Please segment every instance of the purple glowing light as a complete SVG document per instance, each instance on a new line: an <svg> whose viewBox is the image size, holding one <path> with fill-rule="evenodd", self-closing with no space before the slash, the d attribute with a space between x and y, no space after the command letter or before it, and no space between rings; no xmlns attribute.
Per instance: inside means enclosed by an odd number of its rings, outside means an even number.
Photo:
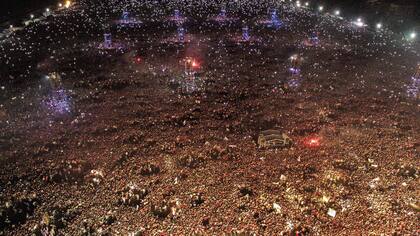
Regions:
<svg viewBox="0 0 420 236"><path fill-rule="evenodd" d="M411 85L410 83L407 87L407 94L409 97L418 98L420 97L420 77L416 77L414 76L412 77L411 78Z"/></svg>
<svg viewBox="0 0 420 236"><path fill-rule="evenodd" d="M290 69L289 67L289 70L292 74L296 75L294 74L300 74L300 71L302 71L298 68L291 67Z"/></svg>
<svg viewBox="0 0 420 236"><path fill-rule="evenodd" d="M301 83L301 79L299 78L292 78L294 79L290 79L287 83L288 87L293 88L291 89L295 89L299 87L300 87Z"/></svg>
<svg viewBox="0 0 420 236"><path fill-rule="evenodd" d="M55 115L63 115L71 113L72 107L71 97L67 95L67 92L63 89L58 89L60 90L53 91L51 95L46 99L43 102L44 106L51 112Z"/></svg>

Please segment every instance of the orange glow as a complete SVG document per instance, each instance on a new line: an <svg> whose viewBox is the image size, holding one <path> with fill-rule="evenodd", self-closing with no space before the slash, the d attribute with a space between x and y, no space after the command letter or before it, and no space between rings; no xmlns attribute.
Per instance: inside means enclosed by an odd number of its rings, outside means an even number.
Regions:
<svg viewBox="0 0 420 236"><path fill-rule="evenodd" d="M321 144L321 138L319 137L311 137L304 139L304 145L308 147L319 147Z"/></svg>
<svg viewBox="0 0 420 236"><path fill-rule="evenodd" d="M69 1L66 1L65 6L67 8L69 8L71 4L71 1L67 0Z"/></svg>
<svg viewBox="0 0 420 236"><path fill-rule="evenodd" d="M199 67L199 64L195 61L192 62L192 67L196 68Z"/></svg>

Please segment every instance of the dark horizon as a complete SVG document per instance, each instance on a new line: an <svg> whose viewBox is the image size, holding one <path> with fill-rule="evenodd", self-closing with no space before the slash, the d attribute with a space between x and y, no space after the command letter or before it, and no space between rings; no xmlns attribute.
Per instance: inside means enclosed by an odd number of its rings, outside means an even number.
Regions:
<svg viewBox="0 0 420 236"><path fill-rule="evenodd" d="M31 12L40 11L49 6L54 6L60 2L59 0L9 0L5 1L0 1L0 24L4 24L6 21L14 24L20 24ZM312 0L311 3L316 5L323 4L330 9L339 8L348 15L357 14L361 14L368 15L373 18L376 17L389 17L387 15L392 14L387 9L381 8L375 8L374 5L367 7L367 0L342 0L338 2L333 0ZM420 19L420 1L410 0L391 0L386 2L390 7L392 3L397 3L403 6L406 5L416 6L413 15L408 15L408 18L412 18L413 21L419 19ZM400 9L400 17L407 17L405 9ZM378 0L378 2L383 2L385 1ZM305 3L305 0L301 1Z"/></svg>
<svg viewBox="0 0 420 236"><path fill-rule="evenodd" d="M11 21L13 22L17 20L20 21L24 19L30 12L39 10L52 4L59 2L56 0L8 0L4 1L0 1L0 24L7 21Z"/></svg>

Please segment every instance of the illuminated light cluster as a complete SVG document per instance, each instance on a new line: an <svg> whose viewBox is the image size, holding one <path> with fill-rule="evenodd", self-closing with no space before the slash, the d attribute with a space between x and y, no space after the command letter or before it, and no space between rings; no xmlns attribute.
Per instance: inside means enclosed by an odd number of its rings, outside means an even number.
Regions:
<svg viewBox="0 0 420 236"><path fill-rule="evenodd" d="M199 63L194 60L193 60L191 65L192 65L193 68L199 68L200 67Z"/></svg>
<svg viewBox="0 0 420 236"><path fill-rule="evenodd" d="M134 63L141 63L142 62L142 58L140 56L136 56L138 57L135 57L134 61L136 62Z"/></svg>
<svg viewBox="0 0 420 236"><path fill-rule="evenodd" d="M308 137L306 138L305 138L303 142L305 146L313 148L318 147L321 145L321 138L319 137Z"/></svg>
<svg viewBox="0 0 420 236"><path fill-rule="evenodd" d="M69 8L71 4L71 1L67 0L69 1L66 1L65 6L67 8Z"/></svg>
<svg viewBox="0 0 420 236"><path fill-rule="evenodd" d="M200 68L200 64L196 59L188 57L187 59L186 57L186 66L190 66L195 69L196 69Z"/></svg>
<svg viewBox="0 0 420 236"><path fill-rule="evenodd" d="M360 27L366 27L367 25L363 22L362 18L357 18L357 20L352 22L355 26Z"/></svg>

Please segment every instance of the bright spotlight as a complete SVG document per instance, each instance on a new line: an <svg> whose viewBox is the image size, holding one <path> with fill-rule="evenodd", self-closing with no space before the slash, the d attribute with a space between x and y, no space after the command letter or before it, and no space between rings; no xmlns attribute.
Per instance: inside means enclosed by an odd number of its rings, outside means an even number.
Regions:
<svg viewBox="0 0 420 236"><path fill-rule="evenodd" d="M309 2L306 2L305 5L307 8L309 6Z"/></svg>
<svg viewBox="0 0 420 236"><path fill-rule="evenodd" d="M413 33L410 33L409 37L411 38L409 39L414 39L418 36L417 35L415 32L411 32Z"/></svg>
<svg viewBox="0 0 420 236"><path fill-rule="evenodd" d="M337 16L341 15L340 14L340 11L338 10L337 10L333 13Z"/></svg>
<svg viewBox="0 0 420 236"><path fill-rule="evenodd" d="M361 27L365 26L364 25L363 22L359 21L355 22L356 26Z"/></svg>
<svg viewBox="0 0 420 236"><path fill-rule="evenodd" d="M30 18L33 19L34 17L33 13L32 15L31 13Z"/></svg>
<svg viewBox="0 0 420 236"><path fill-rule="evenodd" d="M382 23L377 23L376 26L377 29L381 29L383 27Z"/></svg>
<svg viewBox="0 0 420 236"><path fill-rule="evenodd" d="M51 10L48 8L46 8L46 12L49 12Z"/></svg>
<svg viewBox="0 0 420 236"><path fill-rule="evenodd" d="M324 9L324 7L323 6L319 6L318 10L319 8L319 11L323 11Z"/></svg>

